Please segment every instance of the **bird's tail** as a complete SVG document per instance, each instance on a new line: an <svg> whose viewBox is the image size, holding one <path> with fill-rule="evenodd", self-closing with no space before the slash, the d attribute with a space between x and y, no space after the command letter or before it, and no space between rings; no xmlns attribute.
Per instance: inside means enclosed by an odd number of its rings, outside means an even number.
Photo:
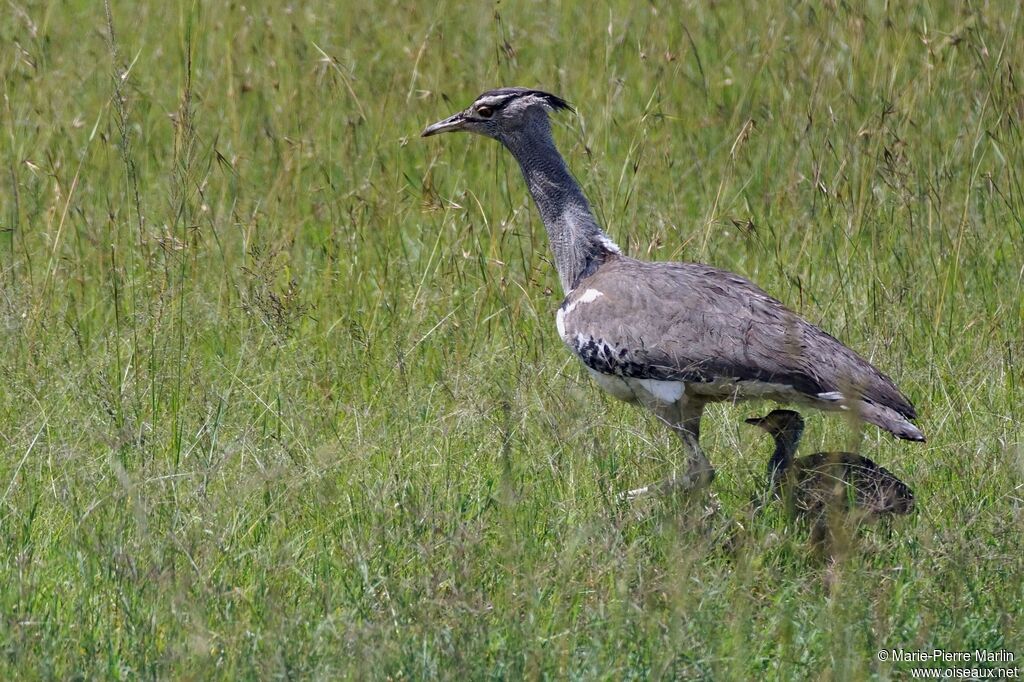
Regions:
<svg viewBox="0 0 1024 682"><path fill-rule="evenodd" d="M857 411L858 415L862 420L877 426L889 432L899 438L912 441L925 442L926 438L919 428L898 412L890 408L867 401L857 401L852 408Z"/></svg>

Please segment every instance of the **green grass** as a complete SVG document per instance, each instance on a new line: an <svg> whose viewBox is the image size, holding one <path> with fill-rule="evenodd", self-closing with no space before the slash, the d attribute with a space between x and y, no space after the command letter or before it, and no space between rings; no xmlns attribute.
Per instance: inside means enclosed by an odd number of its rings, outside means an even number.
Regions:
<svg viewBox="0 0 1024 682"><path fill-rule="evenodd" d="M1024 21L1018 3L681 3L457 3L432 4L113 3L113 41L101 3L10 3L0 20L0 449L0 676L119 678L352 677L828 679L903 678L909 666L876 661L878 648L1009 649L1024 658L1024 450L1021 437L1024 414ZM624 507L615 494L663 476L679 453L671 435L645 414L602 395L560 343L553 324L560 297L543 230L513 161L496 143L467 135L418 140L422 127L464 106L486 88L514 84L540 86L569 98L580 115L560 117L555 136L609 232L631 256L704 261L744 274L885 368L918 406L929 443L917 446L865 431L861 449L914 486L921 512L887 530L867 532L861 547L828 574L777 510L751 519L748 504L761 485L769 443L741 421L767 405L718 405L708 413L703 441L718 472L708 513L671 499ZM805 450L850 445L852 431L841 418L810 415Z"/></svg>

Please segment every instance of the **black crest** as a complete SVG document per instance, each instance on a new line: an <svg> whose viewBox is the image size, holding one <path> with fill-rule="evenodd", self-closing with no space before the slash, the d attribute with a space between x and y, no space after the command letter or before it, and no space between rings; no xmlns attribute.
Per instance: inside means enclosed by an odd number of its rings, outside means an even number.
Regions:
<svg viewBox="0 0 1024 682"><path fill-rule="evenodd" d="M570 104L562 98L547 92L534 89L519 87L506 87L484 92L477 99L506 97L506 99L502 106L516 98L528 95L542 99L552 110L557 111L565 110L574 111Z"/></svg>

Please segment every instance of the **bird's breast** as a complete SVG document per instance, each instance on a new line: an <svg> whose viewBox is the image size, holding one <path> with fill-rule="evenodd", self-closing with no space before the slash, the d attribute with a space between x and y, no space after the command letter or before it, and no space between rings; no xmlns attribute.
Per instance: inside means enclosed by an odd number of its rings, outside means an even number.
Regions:
<svg viewBox="0 0 1024 682"><path fill-rule="evenodd" d="M570 293L563 302L556 315L556 325L559 335L564 341L568 343L573 335L569 330L573 325L572 320L573 314L579 306L583 306L591 303L605 295L597 289L590 288L583 291L580 295L576 296L575 291Z"/></svg>

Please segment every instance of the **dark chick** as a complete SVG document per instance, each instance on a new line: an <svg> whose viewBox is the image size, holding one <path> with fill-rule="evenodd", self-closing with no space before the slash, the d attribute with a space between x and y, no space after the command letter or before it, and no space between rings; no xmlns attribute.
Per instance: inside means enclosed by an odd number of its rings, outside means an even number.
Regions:
<svg viewBox="0 0 1024 682"><path fill-rule="evenodd" d="M907 514L914 509L914 497L910 488L889 471L864 456L848 452L823 452L797 458L795 454L804 428L803 418L796 411L779 409L771 412L763 417L747 419L746 422L761 427L775 440L775 450L768 463L768 480L771 493L785 502L791 513L811 519L815 524L815 536L820 541L838 512L859 522L890 516Z"/></svg>

